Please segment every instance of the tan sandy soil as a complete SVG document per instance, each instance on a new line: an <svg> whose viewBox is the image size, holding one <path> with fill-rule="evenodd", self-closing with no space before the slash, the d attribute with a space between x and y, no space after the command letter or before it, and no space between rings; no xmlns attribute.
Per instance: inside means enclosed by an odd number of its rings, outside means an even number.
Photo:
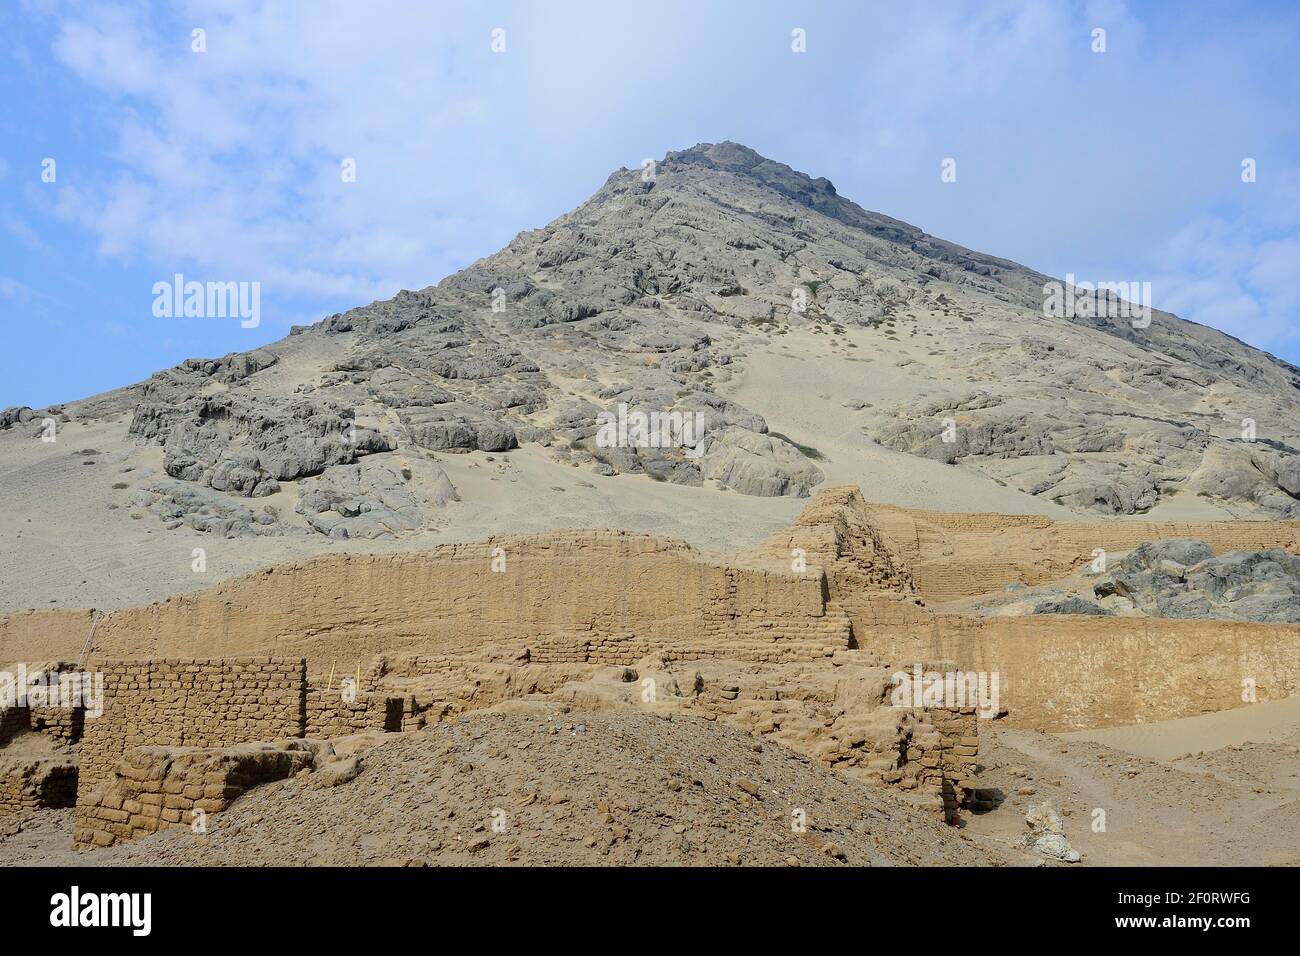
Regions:
<svg viewBox="0 0 1300 956"><path fill-rule="evenodd" d="M1066 837L1088 865L1277 866L1300 865L1300 748L1287 744L1242 744L1173 763L1150 759L1070 735L1055 735L1029 731L999 730L987 734L981 748L981 787L1001 791L1005 801L995 810L969 815L966 832L1011 845L1027 830L1023 817L1029 806L1049 799L1062 811ZM1105 832L1093 831L1097 809L1104 810ZM1162 725L1150 725L1158 737Z"/></svg>
<svg viewBox="0 0 1300 956"><path fill-rule="evenodd" d="M966 466L948 465L881 447L863 434L862 427L869 419L869 409L855 410L844 405L858 399L877 409L920 400L952 377L944 352L953 350L954 323L940 315L929 315L923 325L938 330L935 335L895 341L866 329L849 329L837 337L816 334L808 328L793 327L787 335L763 339L748 351L741 373L718 392L763 415L772 430L823 454L818 464L826 474L828 484L858 484L869 501L954 512L971 511L1048 515L1059 520L1097 520L1099 514L1081 515L1046 499L1030 496ZM1221 520L1235 515L1206 498L1192 495L1165 496L1142 520Z"/></svg>
<svg viewBox="0 0 1300 956"><path fill-rule="evenodd" d="M66 425L57 443L45 444L14 433L0 433L0 484L9 503L0 513L0 612L42 607L122 608L200 589L262 567L333 551L393 552L425 549L440 543L473 540L497 533L529 533L572 527L608 527L687 539L702 548L725 550L751 545L794 520L807 499L754 497L710 489L661 484L641 476L602 477L555 462L538 447L526 447L506 455L439 455L438 459L462 497L434 514L437 528L409 534L394 542L333 539L318 534L224 538L183 527L168 532L151 513L128 506L129 490L113 484L134 484L148 468L161 477L161 449L133 447L126 438L127 417L114 422ZM303 524L293 510L298 492L286 481L286 491L256 503L276 505L286 524ZM194 548L206 551L206 572L196 573L192 568ZM78 454L91 448L100 454Z"/></svg>
<svg viewBox="0 0 1300 956"><path fill-rule="evenodd" d="M1244 744L1294 744L1300 742L1300 694L1282 700L1257 703L1230 710L1173 720L1061 734L1065 739L1093 741L1154 760L1174 760L1185 755L1215 751Z"/></svg>

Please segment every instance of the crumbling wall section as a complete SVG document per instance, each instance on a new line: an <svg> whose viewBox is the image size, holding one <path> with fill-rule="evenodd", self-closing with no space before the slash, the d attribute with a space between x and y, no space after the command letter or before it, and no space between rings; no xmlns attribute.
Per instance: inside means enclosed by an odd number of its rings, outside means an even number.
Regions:
<svg viewBox="0 0 1300 956"><path fill-rule="evenodd" d="M368 731L396 732L401 730L415 714L414 701L409 697L372 693L345 694L338 689L308 687L305 701L305 735L314 738L330 738Z"/></svg>
<svg viewBox="0 0 1300 956"><path fill-rule="evenodd" d="M286 778L314 764L314 751L307 742L294 740L277 743L244 744L218 750L141 746L124 753L98 788L78 795L73 842L75 847L103 847L149 835L165 828L189 828L204 832L207 814L220 812L252 786Z"/></svg>
<svg viewBox="0 0 1300 956"><path fill-rule="evenodd" d="M64 757L38 757L27 759L0 759L0 835L11 832L17 822L29 814L38 810L71 807L76 799L78 772L76 762Z"/></svg>

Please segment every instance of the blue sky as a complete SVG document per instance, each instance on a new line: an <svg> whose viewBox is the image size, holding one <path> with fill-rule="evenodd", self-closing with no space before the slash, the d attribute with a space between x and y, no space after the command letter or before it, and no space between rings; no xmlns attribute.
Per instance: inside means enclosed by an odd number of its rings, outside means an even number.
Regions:
<svg viewBox="0 0 1300 956"><path fill-rule="evenodd" d="M843 195L942 237L1058 275L1151 282L1155 304L1300 363L1300 6L1289 3L980 2L939 4L658 0L655 4L308 0L178 0L172 3L15 0L0 11L0 404L48 405L137 381L182 359L253 348L336 311L432 283L579 204L615 169L702 141L736 140L807 173L829 177ZM152 287L179 272L191 279L261 283L261 325L244 329L237 319L154 317ZM957 159L957 183L940 182L940 162ZM1242 182L1242 159L1256 160L1257 181ZM793 29L805 30L807 53L791 51ZM356 160L356 182L342 182L342 159ZM1094 28L1106 30L1106 52L1092 52ZM505 53L492 52L492 30L505 30ZM193 29L205 30L206 52L192 51ZM42 182L44 159L55 159L55 182Z"/></svg>

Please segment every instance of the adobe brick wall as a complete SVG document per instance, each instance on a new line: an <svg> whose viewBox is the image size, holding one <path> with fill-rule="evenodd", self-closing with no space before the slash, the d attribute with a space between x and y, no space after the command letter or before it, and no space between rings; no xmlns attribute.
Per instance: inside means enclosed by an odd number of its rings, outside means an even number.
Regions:
<svg viewBox="0 0 1300 956"><path fill-rule="evenodd" d="M75 743L80 739L84 726L84 707L33 705L29 699L28 703L0 708L0 748L6 746L14 737L30 731L44 733L64 743ZM70 701L73 697L70 682L73 678L69 672L76 671L76 665L66 662L52 662L29 668L30 673L62 674L64 683L59 692L61 699Z"/></svg>
<svg viewBox="0 0 1300 956"><path fill-rule="evenodd" d="M269 569L153 605L114 612L100 620L93 645L97 656L142 658L193 655L200 650L213 655L278 654L287 635L292 635L293 651L315 662L370 660L378 653L413 652L450 655L488 643L523 647L540 638L585 634L606 635L629 631L653 645L702 650L718 642L740 645L781 643L780 653L812 659L826 643L844 646L848 639L847 618L828 619L822 575L791 573L789 565L733 566L679 542L620 532L595 530L492 538L487 541L443 546L426 552L391 555L336 554ZM18 656L54 630L52 623L25 615L0 618L0 658ZM61 640L42 644L47 655L85 639L70 628ZM505 550L505 571L492 571L493 553Z"/></svg>
<svg viewBox="0 0 1300 956"><path fill-rule="evenodd" d="M1195 538L1206 541L1216 553L1237 549L1260 550L1279 547L1293 554L1300 553L1300 521L1258 521L1244 520L1199 522L1116 519L1093 521L1057 521L1044 516L1022 516L991 513L949 513L872 504L864 505L864 515L877 530L884 545L911 569L918 593L929 602L943 602L998 590L1015 581L1031 586L1057 580L1079 570L1092 560L1094 548L1117 553L1131 550L1143 542L1174 538Z"/></svg>
<svg viewBox="0 0 1300 956"><path fill-rule="evenodd" d="M866 503L856 486L821 489L792 528L769 538L753 553L773 557L799 546L826 572L829 603L849 615L856 644L892 661L948 658L965 670L999 673L1001 698L1011 725L1046 730L1084 729L1182 717L1242 706L1243 680L1252 680L1259 700L1274 700L1300 692L1300 625L1149 618L1117 618L1061 615L981 618L934 612L916 603L986 592L1016 579L1031 584L1060 578L1090 560L1093 547L1119 552L1162 537L1200 537L1216 549L1280 547L1300 552L1300 522L1245 521L1189 523L1125 521L1058 522L1046 517L924 512Z"/></svg>
<svg viewBox="0 0 1300 956"><path fill-rule="evenodd" d="M329 738L370 731L400 731L414 713L414 701L409 698L385 695L381 693L358 693L352 701L345 700L339 690L307 687L305 701L305 736L313 738Z"/></svg>
<svg viewBox="0 0 1300 956"><path fill-rule="evenodd" d="M192 747L220 747L244 742L302 736L305 725L306 664L303 658L260 657L233 659L196 658L100 661L89 666L104 673L104 708L102 716L87 721L81 752L81 788L87 792L111 777L118 762L127 751L142 746Z"/></svg>
<svg viewBox="0 0 1300 956"><path fill-rule="evenodd" d="M31 707L29 713L29 727L32 731L44 733L67 743L74 743L81 739L85 724L85 708L57 707Z"/></svg>
<svg viewBox="0 0 1300 956"><path fill-rule="evenodd" d="M1050 615L980 619L936 614L925 624L879 628L865 632L872 649L896 661L940 657L956 661L962 669L999 674L1001 703L1008 710L1007 725L1053 731L1125 725L1242 707L1243 680L1252 679L1259 701L1275 700L1300 692L1300 626L1241 622Z"/></svg>
<svg viewBox="0 0 1300 956"><path fill-rule="evenodd" d="M12 706L0 708L0 747L5 747L13 738L30 730L30 709L26 707Z"/></svg>
<svg viewBox="0 0 1300 956"><path fill-rule="evenodd" d="M95 790L78 794L73 842L76 847L103 847L149 835L163 829L193 827L196 815L221 812L250 787L291 776L314 763L314 752L304 742L286 741L275 744L261 743L236 745L222 750L139 746L122 755L107 778Z"/></svg>
<svg viewBox="0 0 1300 956"><path fill-rule="evenodd" d="M65 757L37 757L26 759L0 759L0 835L12 829L15 821L37 810L74 806L76 796L78 773L76 762Z"/></svg>

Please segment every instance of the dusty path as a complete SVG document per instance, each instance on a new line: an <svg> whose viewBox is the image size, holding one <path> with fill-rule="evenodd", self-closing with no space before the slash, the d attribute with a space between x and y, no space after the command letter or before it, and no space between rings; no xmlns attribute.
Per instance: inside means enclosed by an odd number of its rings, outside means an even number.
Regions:
<svg viewBox="0 0 1300 956"><path fill-rule="evenodd" d="M1001 730L991 732L981 750L981 786L1002 792L1006 801L996 810L970 816L968 833L1010 844L1025 830L1024 815L1030 805L1050 798L1062 811L1067 837L1088 864L1223 866L1300 864L1300 748L1289 744L1245 744L1222 749L1171 764L1128 753L1094 742L1029 731ZM1093 829L1098 810L1104 811L1104 831Z"/></svg>
<svg viewBox="0 0 1300 956"><path fill-rule="evenodd" d="M1282 700L1263 702L1215 713L1174 720L1066 733L1061 736L1069 740L1089 740L1152 759L1174 760L1185 755L1199 753L1247 743L1292 743L1300 741L1300 694Z"/></svg>

